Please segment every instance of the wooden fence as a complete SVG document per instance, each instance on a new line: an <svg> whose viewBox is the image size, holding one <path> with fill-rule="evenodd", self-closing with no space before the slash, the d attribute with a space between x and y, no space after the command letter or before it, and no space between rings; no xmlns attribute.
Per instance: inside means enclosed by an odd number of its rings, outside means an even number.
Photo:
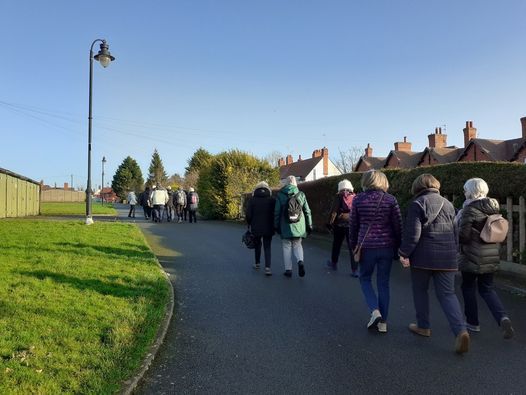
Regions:
<svg viewBox="0 0 526 395"><path fill-rule="evenodd" d="M41 202L84 202L86 198L86 193L82 191L78 191L63 189L49 189L47 190L43 190L41 194Z"/></svg>
<svg viewBox="0 0 526 395"><path fill-rule="evenodd" d="M39 215L40 209L40 184L37 182L28 178L17 174L5 169L0 168L0 218L22 217L24 216Z"/></svg>

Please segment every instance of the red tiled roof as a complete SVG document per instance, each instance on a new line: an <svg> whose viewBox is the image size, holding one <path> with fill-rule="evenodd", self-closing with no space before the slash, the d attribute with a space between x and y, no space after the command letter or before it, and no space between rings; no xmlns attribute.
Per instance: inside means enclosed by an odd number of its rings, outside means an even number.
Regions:
<svg viewBox="0 0 526 395"><path fill-rule="evenodd" d="M385 165L387 165L389 161L390 157L394 156L398 159L399 163L399 168L416 168L422 156L422 152L416 152L396 151L392 150L385 161Z"/></svg>

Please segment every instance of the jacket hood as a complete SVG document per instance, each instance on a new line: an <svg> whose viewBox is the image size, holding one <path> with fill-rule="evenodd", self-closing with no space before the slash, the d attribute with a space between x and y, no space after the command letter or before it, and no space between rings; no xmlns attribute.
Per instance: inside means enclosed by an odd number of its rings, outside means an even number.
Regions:
<svg viewBox="0 0 526 395"><path fill-rule="evenodd" d="M498 214L500 211L499 202L495 199L486 197L482 199L478 199L469 204L469 206L470 206L477 209L487 215Z"/></svg>
<svg viewBox="0 0 526 395"><path fill-rule="evenodd" d="M289 184L285 186L279 191L286 195L293 195L299 192L299 190L297 186L290 184Z"/></svg>
<svg viewBox="0 0 526 395"><path fill-rule="evenodd" d="M271 192L270 189L262 187L263 188L258 188L254 190L253 195L255 197L269 197L271 196Z"/></svg>

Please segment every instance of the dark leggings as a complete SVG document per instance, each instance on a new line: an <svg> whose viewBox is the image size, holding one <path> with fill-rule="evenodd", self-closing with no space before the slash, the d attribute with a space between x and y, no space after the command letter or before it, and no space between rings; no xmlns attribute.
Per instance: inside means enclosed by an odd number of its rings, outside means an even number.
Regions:
<svg viewBox="0 0 526 395"><path fill-rule="evenodd" d="M350 240L349 235L349 228L340 226L334 226L333 231L333 238L331 258L331 262L334 264L338 263L338 261L342 245L344 240L346 240L347 244L349 250L350 260L352 271L356 271L359 265L354 261L353 256L351 252Z"/></svg>
<svg viewBox="0 0 526 395"><path fill-rule="evenodd" d="M261 252L262 243L263 245L265 261L265 267L271 268L271 246L272 236L256 236L255 253L255 259L256 263L260 264Z"/></svg>
<svg viewBox="0 0 526 395"><path fill-rule="evenodd" d="M502 318L507 316L503 305L495 290L494 281L494 273L488 273L480 274L468 272L462 272L462 277L463 279L461 287L464 300L464 307L467 323L473 325L479 325L478 309L477 302L477 297L476 293L478 284L478 292L482 298L486 303L494 318L499 325Z"/></svg>

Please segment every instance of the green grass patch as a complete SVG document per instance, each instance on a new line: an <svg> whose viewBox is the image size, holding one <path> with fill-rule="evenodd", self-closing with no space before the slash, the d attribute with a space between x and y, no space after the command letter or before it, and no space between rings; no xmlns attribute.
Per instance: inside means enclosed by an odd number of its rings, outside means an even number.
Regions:
<svg viewBox="0 0 526 395"><path fill-rule="evenodd" d="M41 214L49 216L74 215L85 215L86 211L86 202L41 202ZM103 205L97 202L92 202L92 215L117 215L116 211L111 203L106 203Z"/></svg>
<svg viewBox="0 0 526 395"><path fill-rule="evenodd" d="M154 256L137 227L130 224L97 222L89 227L77 221L26 220L0 220L0 394L114 393L120 389L120 385L140 364L159 327L169 295L169 288Z"/></svg>

